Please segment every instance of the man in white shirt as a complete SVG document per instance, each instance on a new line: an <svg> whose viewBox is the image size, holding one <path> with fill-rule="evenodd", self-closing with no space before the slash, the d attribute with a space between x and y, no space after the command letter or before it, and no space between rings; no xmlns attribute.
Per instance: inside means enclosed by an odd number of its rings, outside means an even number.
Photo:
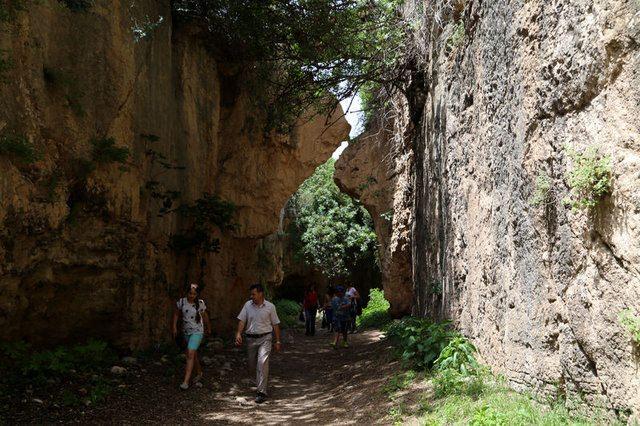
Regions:
<svg viewBox="0 0 640 426"><path fill-rule="evenodd" d="M274 305L270 302L265 300L263 287L260 283L250 286L251 300L246 302L237 318L239 322L236 335L236 345L241 346L243 342L243 329L247 342L247 350L250 368L256 370L256 383L257 389L256 404L266 401L269 370L269 361L272 345L272 332L276 336L275 348L277 352L281 350L279 319Z"/></svg>

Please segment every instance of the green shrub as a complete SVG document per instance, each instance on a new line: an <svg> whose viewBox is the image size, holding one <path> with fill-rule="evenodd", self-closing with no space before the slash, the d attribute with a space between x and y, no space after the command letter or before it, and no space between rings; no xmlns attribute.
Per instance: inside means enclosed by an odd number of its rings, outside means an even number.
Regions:
<svg viewBox="0 0 640 426"><path fill-rule="evenodd" d="M33 144L24 136L5 134L0 136L0 156L6 156L16 160L21 163L26 164L30 164L39 160L42 156L35 148Z"/></svg>
<svg viewBox="0 0 640 426"><path fill-rule="evenodd" d="M500 426L512 425L515 420L511 413L500 411L490 405L483 405L474 413L470 423L471 426L487 426L491 425ZM518 420L524 420L528 424L534 424L530 415L531 413L523 410L518 412ZM518 421L517 424L523 424Z"/></svg>
<svg viewBox="0 0 640 426"><path fill-rule="evenodd" d="M0 349L11 365L7 365L13 371L37 380L46 377L61 377L68 374L73 370L86 372L93 371L106 367L117 360L116 354L110 349L106 343L96 340L89 340L86 344L69 347L59 347L52 350L36 352L30 351L30 345L22 342L4 343Z"/></svg>
<svg viewBox="0 0 640 426"><path fill-rule="evenodd" d="M220 240L217 238L211 238L207 232L196 230L192 230L185 233L176 233L171 235L169 241L169 247L176 251L185 251L194 248L199 248L206 252L213 253L218 253L220 250Z"/></svg>
<svg viewBox="0 0 640 426"><path fill-rule="evenodd" d="M97 164L102 164L117 163L124 164L129 156L129 149L125 147L116 147L114 138L95 138L90 141L92 148L92 153L91 153L93 161Z"/></svg>
<svg viewBox="0 0 640 426"><path fill-rule="evenodd" d="M471 375L463 374L456 370L452 369L447 369L438 372L433 378L434 394L436 398L441 398L452 395L464 395L473 397L477 397L483 393L486 388L485 376L479 373Z"/></svg>
<svg viewBox="0 0 640 426"><path fill-rule="evenodd" d="M216 225L221 231L237 229L238 225L233 222L233 216L236 211L236 206L231 202L221 199L218 195L212 194L204 193L202 198L195 200L194 204L184 204L179 206L176 211L185 217L189 217L193 218L197 228L203 227L207 225ZM169 212L160 210L162 214Z"/></svg>
<svg viewBox="0 0 640 426"><path fill-rule="evenodd" d="M408 370L408 371L392 376L389 380L383 387L383 392L388 395L392 394L399 390L405 389L415 380L417 376L416 372L412 370Z"/></svg>
<svg viewBox="0 0 640 426"><path fill-rule="evenodd" d="M16 17L17 13L26 9L25 0L0 0L0 23L5 22L5 23L13 21Z"/></svg>
<svg viewBox="0 0 640 426"><path fill-rule="evenodd" d="M465 28L464 21L461 19L455 23L453 30L449 39L448 38L447 47L451 50L453 50L462 44L465 36Z"/></svg>
<svg viewBox="0 0 640 426"><path fill-rule="evenodd" d="M8 83L9 80L6 74L12 69L14 65L12 60L8 56L7 52L4 50L0 50L0 83Z"/></svg>
<svg viewBox="0 0 640 426"><path fill-rule="evenodd" d="M485 386L484 391L474 397L464 393L458 394L453 393L437 401L430 407L430 411L420 419L420 424L437 425L567 425L612 424L611 420L607 421L596 416L592 417L588 420L570 412L560 404L548 406L538 403L528 395L518 394L502 386Z"/></svg>
<svg viewBox="0 0 640 426"><path fill-rule="evenodd" d="M474 356L476 349L467 339L461 336L457 336L452 339L442 351L437 359L434 363L434 367L440 371L449 370L453 370L464 376L469 376L474 374L481 368Z"/></svg>
<svg viewBox="0 0 640 426"><path fill-rule="evenodd" d="M571 192L570 197L564 202L571 205L573 209L588 209L596 207L599 203L604 195L610 193L611 189L611 160L609 156L601 156L597 147L592 146L582 152L578 152L568 147L564 148L573 163L573 167L566 172L565 176Z"/></svg>
<svg viewBox="0 0 640 426"><path fill-rule="evenodd" d="M357 326L365 328L372 327L381 327L392 321L388 311L390 306L389 302L385 299L383 290L374 288L370 290L368 304L363 310L361 315L357 319Z"/></svg>
<svg viewBox="0 0 640 426"><path fill-rule="evenodd" d="M109 383L103 379L98 378L93 385L90 390L88 396L88 400L93 404L97 404L103 402L109 394L113 393L113 386Z"/></svg>
<svg viewBox="0 0 640 426"><path fill-rule="evenodd" d="M404 319L391 323L386 332L387 336L398 349L402 360L405 365L412 365L419 369L430 369L442 351L456 334L449 329L449 321L438 323L433 323L427 319L412 317L406 317Z"/></svg>
<svg viewBox="0 0 640 426"><path fill-rule="evenodd" d="M281 322L281 326L285 328L291 328L299 325L299 320L298 320L301 309L300 304L294 301L286 299L278 299L273 302L276 307L277 313L279 318Z"/></svg>
<svg viewBox="0 0 640 426"><path fill-rule="evenodd" d="M536 184L534 193L529 203L533 206L548 205L551 201L551 180L548 174L543 171L536 176Z"/></svg>
<svg viewBox="0 0 640 426"><path fill-rule="evenodd" d="M640 345L640 317L635 316L631 309L627 309L619 313L619 320L620 324L624 326L631 336L632 340L638 345Z"/></svg>
<svg viewBox="0 0 640 426"><path fill-rule="evenodd" d="M65 5L69 9L75 12L85 12L90 9L93 5L93 0L59 0L59 2Z"/></svg>

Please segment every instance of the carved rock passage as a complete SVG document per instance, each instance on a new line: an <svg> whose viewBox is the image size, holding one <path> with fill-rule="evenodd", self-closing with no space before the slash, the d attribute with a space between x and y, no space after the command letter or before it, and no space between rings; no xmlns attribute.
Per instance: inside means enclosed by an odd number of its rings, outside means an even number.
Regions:
<svg viewBox="0 0 640 426"><path fill-rule="evenodd" d="M20 166L16 160L0 157L0 339L26 339L39 345L84 340L87 336L100 337L123 346L140 347L167 339L172 305L187 281L202 279L215 332L227 332L247 295L247 287L261 276L258 248L263 237L277 230L279 213L289 195L348 137L349 125L337 110L328 129L324 117L305 121L291 135L263 137L260 112L254 105L242 72L216 60L188 29L171 20L170 1L98 2L87 12L71 12L57 1L34 2L2 31L0 49L10 53L14 66L8 73L9 83L0 85L0 133L9 131L26 135L43 154L43 159L30 166ZM159 190L180 191L176 204L193 202L208 191L236 204L238 210L234 220L241 226L237 231L220 233L221 252L198 257L168 249L169 235L181 232L187 224L177 213L157 217L162 203L148 186L151 181L159 182ZM128 147L131 155L124 169L114 164L99 165L90 175L78 200L75 173L70 168L74 158L89 154L91 138L113 137L118 146ZM162 17L162 22L136 43L131 29L148 20L157 21ZM185 168L169 170L152 161L149 150L164 156L168 162ZM155 142L140 135L154 135Z"/></svg>
<svg viewBox="0 0 640 426"><path fill-rule="evenodd" d="M423 102L411 98L409 104L423 111L398 108L397 117L416 117L392 128L391 134L368 137L348 148L337 164L336 177L342 188L361 197L374 218L382 247L386 289L395 289L409 276L414 288L414 312L424 316L453 319L461 331L475 342L483 358L496 372L504 374L516 389L560 395L624 414L640 410L640 380L637 356L628 333L618 324L618 313L629 306L640 312L640 109L640 3L602 0L591 2L541 1L485 2L469 0L451 10L442 2L431 2L426 15L436 13L439 19L430 20L420 51L425 51ZM562 147L568 144L579 150L594 144L613 159L613 193L590 215L572 211L560 201L569 194L564 174L571 164ZM388 264L403 261L389 254L389 236L398 233L395 207L412 219L411 247L402 256L413 263L397 272ZM411 152L412 205L391 203L406 189L398 187L393 165L402 164L405 152ZM544 171L551 177L553 203L544 208L530 205L537 176ZM394 211L393 229L385 229L376 215L390 208ZM463 38L454 37L455 26L465 25ZM376 181L369 187L365 186L370 175ZM393 292L384 293L393 300Z"/></svg>

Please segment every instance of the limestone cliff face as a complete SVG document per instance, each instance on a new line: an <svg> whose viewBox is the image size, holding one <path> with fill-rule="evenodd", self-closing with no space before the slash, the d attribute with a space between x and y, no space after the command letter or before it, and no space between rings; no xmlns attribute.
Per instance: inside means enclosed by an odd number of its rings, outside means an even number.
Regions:
<svg viewBox="0 0 640 426"><path fill-rule="evenodd" d="M407 121L380 120L376 121L372 128L351 143L336 162L334 180L342 191L360 200L372 217L379 245L379 254L381 263L382 283L386 298L390 301L390 313L395 317L400 317L411 313L414 298L413 292L411 256L412 196L411 186L412 160L413 153L410 146L403 137L403 129Z"/></svg>
<svg viewBox="0 0 640 426"><path fill-rule="evenodd" d="M263 135L260 112L252 102L243 73L217 60L189 29L172 21L169 2L139 1L134 3L97 1L87 12L73 12L54 0L35 3L2 28L0 48L10 55L13 65L0 89L0 135L12 134L25 135L43 155L36 163L25 165L7 155L0 158L0 339L26 339L41 345L82 339L87 335L102 337L124 346L141 347L166 337L173 300L178 297L187 281L202 280L205 293L216 332L228 330L247 293L247 286L260 277L259 248L263 237L277 230L279 211L296 188L348 136L349 126L344 119L327 129L323 118L305 120L291 135ZM220 240L221 252L205 254L169 249L169 239L189 226L189 220L175 212L158 216L167 194L175 194L171 208L189 204L209 193L236 204L237 231L212 231ZM129 148L128 164L101 163L83 180L75 166L80 158L90 158L91 138L113 138L117 146Z"/></svg>
<svg viewBox="0 0 640 426"><path fill-rule="evenodd" d="M405 112L416 127L405 136L413 151L413 191L411 251L416 313L437 318L451 317L462 331L473 340L485 361L496 371L505 375L514 387L549 394L565 394L569 398L622 413L640 410L640 382L637 370L638 357L628 333L618 324L618 313L629 306L640 314L640 188L638 178L640 171L640 4L617 0L575 1L515 1L491 2L470 0L449 5L434 1L427 10L426 36L418 47L424 53L422 73L413 77L426 83ZM612 158L613 191L591 214L573 211L561 202L569 190L565 174L573 166L565 151L565 144L580 150L593 145ZM349 147L342 168L365 169L360 179L387 165L389 154L398 160L397 143L374 142L371 147ZM544 172L551 178L550 203L543 208L530 205L537 177ZM381 209L389 209L391 196L387 195ZM394 191L393 181L381 191Z"/></svg>

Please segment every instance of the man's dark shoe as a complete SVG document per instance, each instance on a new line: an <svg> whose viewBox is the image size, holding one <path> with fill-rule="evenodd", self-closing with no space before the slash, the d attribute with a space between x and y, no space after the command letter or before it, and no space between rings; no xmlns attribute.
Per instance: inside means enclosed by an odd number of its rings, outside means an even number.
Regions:
<svg viewBox="0 0 640 426"><path fill-rule="evenodd" d="M260 404L265 402L266 400L266 395L263 393L259 392L256 397L255 400L256 403Z"/></svg>

